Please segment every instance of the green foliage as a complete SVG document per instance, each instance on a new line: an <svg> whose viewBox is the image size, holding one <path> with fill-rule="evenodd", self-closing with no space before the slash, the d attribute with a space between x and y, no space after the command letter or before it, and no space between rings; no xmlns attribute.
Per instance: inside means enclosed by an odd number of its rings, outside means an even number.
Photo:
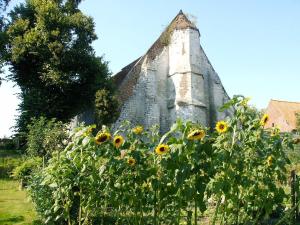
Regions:
<svg viewBox="0 0 300 225"><path fill-rule="evenodd" d="M118 118L120 109L120 104L116 97L109 91L105 89L101 89L103 90L98 90L95 95L95 120L98 127L100 127L105 124L108 125L113 123Z"/></svg>
<svg viewBox="0 0 300 225"><path fill-rule="evenodd" d="M7 37L4 31L5 29L5 24L6 18L4 14L5 14L6 8L10 1L11 0L0 0L0 49L4 49L6 41L7 41ZM3 53L4 52L0 51L0 75L4 72L3 69L4 64L5 66L4 56L3 58ZM3 77L0 77L0 86L2 82L4 80Z"/></svg>
<svg viewBox="0 0 300 225"><path fill-rule="evenodd" d="M0 149L0 178L9 178L14 168L22 163L23 159L22 160L22 155L19 155L21 154L17 152L12 150L6 150Z"/></svg>
<svg viewBox="0 0 300 225"><path fill-rule="evenodd" d="M26 185L31 175L34 171L42 166L42 159L39 157L32 157L34 158L29 158L22 162L23 163L16 167L15 167L13 171L12 172L12 177L18 180L23 182Z"/></svg>
<svg viewBox="0 0 300 225"><path fill-rule="evenodd" d="M189 122L185 123L178 121L172 127L170 131L160 138L157 126L145 132L140 129L132 129L130 123L126 122L111 136L106 126L94 137L92 131L94 127L80 127L71 134L71 139L67 147L62 152L56 152L50 160L48 166L34 175L30 187L30 193L40 215L46 223L59 223L63 222L85 224L93 222L94 218L98 218L99 224L105 224L107 219L111 219L110 224L180 224L184 221L196 224L201 213L205 212L209 202L215 203L213 225L216 221L227 224L258 224L280 208L286 196L282 186L287 182L286 175L286 166L289 161L283 150L291 147L293 141L287 136L280 136L278 130L274 129L269 131L264 130L261 115L247 105L247 99L236 97L225 106L235 108L234 117L227 121L222 121L216 132L207 135L208 129L200 125Z"/></svg>
<svg viewBox="0 0 300 225"><path fill-rule="evenodd" d="M16 149L16 145L15 140L14 140L11 138L0 138L0 149L3 149L12 150Z"/></svg>
<svg viewBox="0 0 300 225"><path fill-rule="evenodd" d="M66 125L61 122L54 119L48 120L44 117L41 117L37 119L33 119L31 124L29 125L28 130L29 130L28 137L27 149L26 150L29 156L35 156L44 157L47 159L51 157L52 152L58 151L62 151L64 148L64 142L67 138L67 130Z"/></svg>
<svg viewBox="0 0 300 225"><path fill-rule="evenodd" d="M5 9L11 0L0 0L0 10L5 10Z"/></svg>
<svg viewBox="0 0 300 225"><path fill-rule="evenodd" d="M247 105L247 100L240 97L236 97L229 102L228 107L235 107L234 116L227 122L229 127L228 131L216 137L213 146L215 150L214 164L216 171L215 177L210 181L209 188L212 198L216 200L217 206L215 213L215 219L219 216L220 221L230 224L244 224L248 222L256 224L263 219L268 217L276 209L282 207L283 200L287 197L282 187L287 181L286 172L286 166L289 162L284 150L292 147L292 139L286 135L281 136L279 130L276 128L266 132L263 127L262 116L257 113Z"/></svg>
<svg viewBox="0 0 300 225"><path fill-rule="evenodd" d="M96 57L93 49L91 45L93 41L97 39L94 28L94 23L91 17L86 16L77 8L80 1L70 0L66 1L60 0L26 0L25 3L17 5L9 14L9 22L5 24L2 32L4 44L0 50L2 59L9 65L11 74L9 78L13 81L20 87L21 91L20 97L21 101L19 108L21 113L17 125L18 131L27 131L27 127L32 117L37 117L44 116L47 118L56 118L61 121L67 121L80 112L93 105L96 91L109 86L108 79L109 74L106 62L100 57Z"/></svg>

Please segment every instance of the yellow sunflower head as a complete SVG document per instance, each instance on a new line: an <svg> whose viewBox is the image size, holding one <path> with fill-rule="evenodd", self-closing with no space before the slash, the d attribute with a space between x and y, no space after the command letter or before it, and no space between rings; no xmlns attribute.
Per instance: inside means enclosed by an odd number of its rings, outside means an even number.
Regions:
<svg viewBox="0 0 300 225"><path fill-rule="evenodd" d="M189 133L187 138L189 139L187 140L202 140L205 136L206 134L204 130L201 130L197 129L199 130L195 130Z"/></svg>
<svg viewBox="0 0 300 225"><path fill-rule="evenodd" d="M216 129L218 133L225 133L228 129L228 124L224 121L219 121L216 125Z"/></svg>
<svg viewBox="0 0 300 225"><path fill-rule="evenodd" d="M168 145L164 144L161 144L157 146L155 150L155 152L159 155L165 154L165 153L169 152L170 148Z"/></svg>
<svg viewBox="0 0 300 225"><path fill-rule="evenodd" d="M113 143L116 148L118 148L123 145L124 141L124 138L120 135L118 135L114 137Z"/></svg>
<svg viewBox="0 0 300 225"><path fill-rule="evenodd" d="M263 117L262 117L260 122L261 126L265 126L266 124L269 120L269 115L268 114L264 114Z"/></svg>
<svg viewBox="0 0 300 225"><path fill-rule="evenodd" d="M141 126L137 126L133 128L132 131L134 133L137 135L141 134L143 131L143 127Z"/></svg>
<svg viewBox="0 0 300 225"><path fill-rule="evenodd" d="M294 144L299 144L300 142L300 138L298 137L299 138L295 138L293 141Z"/></svg>
<svg viewBox="0 0 300 225"><path fill-rule="evenodd" d="M95 138L96 145L97 144L101 144L111 139L111 137L110 133L106 132L102 132L98 134L97 135Z"/></svg>
<svg viewBox="0 0 300 225"><path fill-rule="evenodd" d="M276 136L280 134L280 128L277 126L271 130L271 136Z"/></svg>
<svg viewBox="0 0 300 225"><path fill-rule="evenodd" d="M134 166L136 164L136 160L134 158L130 157L127 161L127 162L130 166Z"/></svg>
<svg viewBox="0 0 300 225"><path fill-rule="evenodd" d="M273 164L273 157L272 156L268 156L267 161L267 165L270 166Z"/></svg>

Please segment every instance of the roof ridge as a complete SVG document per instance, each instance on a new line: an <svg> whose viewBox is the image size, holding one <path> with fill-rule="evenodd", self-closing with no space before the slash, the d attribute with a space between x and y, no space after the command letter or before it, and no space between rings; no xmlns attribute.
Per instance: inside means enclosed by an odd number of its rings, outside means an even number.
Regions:
<svg viewBox="0 0 300 225"><path fill-rule="evenodd" d="M290 101L283 100L271 99L271 101L281 102L292 103L300 104L300 102Z"/></svg>

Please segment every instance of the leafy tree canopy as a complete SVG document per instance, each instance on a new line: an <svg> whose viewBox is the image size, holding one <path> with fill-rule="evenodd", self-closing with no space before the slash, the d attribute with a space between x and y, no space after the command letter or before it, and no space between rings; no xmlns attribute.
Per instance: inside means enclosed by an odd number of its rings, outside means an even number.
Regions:
<svg viewBox="0 0 300 225"><path fill-rule="evenodd" d="M7 6L9 4L10 0L0 0L0 49L3 49L5 46L5 36L3 31L4 31L5 22L5 18L4 14ZM0 52L0 76L2 72L3 74L3 70L2 68L4 65L4 60L2 56L1 51ZM0 85L3 78L1 76L0 78Z"/></svg>
<svg viewBox="0 0 300 225"><path fill-rule="evenodd" d="M95 33L93 19L83 14L78 8L79 0L25 0L25 3L17 5L9 14L9 21L5 26L3 31L5 38L5 46L1 51L2 57L10 67L11 74L8 78L15 82L20 87L21 91L20 117L17 122L17 127L19 131L24 131L29 123L32 117L44 116L47 118L57 118L58 120L67 121L79 112L84 110L89 106L93 105L96 91L103 88L109 88L109 84L108 77L109 73L106 62L100 57L96 57L91 43L98 38Z"/></svg>

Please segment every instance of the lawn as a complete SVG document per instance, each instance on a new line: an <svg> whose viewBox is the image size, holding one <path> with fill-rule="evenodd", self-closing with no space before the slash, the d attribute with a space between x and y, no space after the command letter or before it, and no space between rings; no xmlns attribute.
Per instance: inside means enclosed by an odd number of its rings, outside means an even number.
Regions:
<svg viewBox="0 0 300 225"><path fill-rule="evenodd" d="M34 210L33 206L31 202L28 198L25 191L20 191L18 186L18 182L13 180L5 179L1 179L0 182L0 225L17 224L23 225L28 224L32 224L36 218L36 214Z"/></svg>
<svg viewBox="0 0 300 225"><path fill-rule="evenodd" d="M37 224L33 221L36 219L36 214L34 210L33 206L27 195L25 190L19 190L19 186L18 181L10 179L10 173L13 168L18 165L22 162L22 155L16 151L8 150L0 150L0 225L21 224L19 225L32 224Z"/></svg>

